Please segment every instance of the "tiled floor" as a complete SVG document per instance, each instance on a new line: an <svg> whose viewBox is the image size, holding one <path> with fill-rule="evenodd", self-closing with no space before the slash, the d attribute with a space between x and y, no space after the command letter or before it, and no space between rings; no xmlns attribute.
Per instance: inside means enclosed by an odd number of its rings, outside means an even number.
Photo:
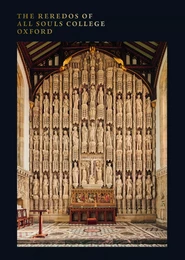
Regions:
<svg viewBox="0 0 185 260"><path fill-rule="evenodd" d="M44 238L33 238L34 235L38 233L38 224L34 224L33 226L26 227L17 231L17 246L20 247L167 247L167 231L163 229L158 227L154 224L147 223L143 224L139 223L138 224L125 222L119 222L115 224L105 224L89 225L79 224L57 223L43 223L43 233L48 235Z"/></svg>

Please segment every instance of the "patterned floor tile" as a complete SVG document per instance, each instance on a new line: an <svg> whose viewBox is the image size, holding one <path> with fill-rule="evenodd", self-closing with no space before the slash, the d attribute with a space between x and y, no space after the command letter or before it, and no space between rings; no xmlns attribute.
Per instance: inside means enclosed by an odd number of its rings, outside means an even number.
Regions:
<svg viewBox="0 0 185 260"><path fill-rule="evenodd" d="M88 245L93 244L97 246L101 244L109 247L113 245L115 246L127 244L140 244L142 247L142 244L166 244L167 238L167 231L161 228L156 227L156 224L140 223L117 222L116 224L109 224L105 225L101 224L93 225L78 224L58 223L44 223L43 228L43 233L49 235L44 238L33 238L34 235L38 233L38 224L33 225L17 231L17 240L18 246L25 244L35 243L42 244L62 244L62 246L69 244L79 244Z"/></svg>

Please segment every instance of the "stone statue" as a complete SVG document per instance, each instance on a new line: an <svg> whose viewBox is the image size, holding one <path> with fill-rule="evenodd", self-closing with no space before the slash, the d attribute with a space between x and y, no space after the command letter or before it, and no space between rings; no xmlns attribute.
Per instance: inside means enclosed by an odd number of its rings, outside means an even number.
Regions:
<svg viewBox="0 0 185 260"><path fill-rule="evenodd" d="M116 102L117 106L116 122L118 129L119 127L122 128L122 119L123 121L122 116L123 102L120 95L118 95L118 98Z"/></svg>
<svg viewBox="0 0 185 260"><path fill-rule="evenodd" d="M63 112L64 114L68 114L69 106L69 100L67 95L64 96L63 105Z"/></svg>
<svg viewBox="0 0 185 260"><path fill-rule="evenodd" d="M146 100L146 127L148 128L152 128L152 109L150 96L148 96Z"/></svg>
<svg viewBox="0 0 185 260"><path fill-rule="evenodd" d="M117 194L116 198L118 199L122 199L122 194L121 196L122 192L122 188L123 184L121 178L120 177L122 176L118 175L117 177L116 184L116 188Z"/></svg>
<svg viewBox="0 0 185 260"><path fill-rule="evenodd" d="M137 114L138 112L142 112L142 101L140 95L138 95L136 99L136 110Z"/></svg>
<svg viewBox="0 0 185 260"><path fill-rule="evenodd" d="M126 149L128 150L132 150L132 136L130 135L130 131L127 131L126 140Z"/></svg>
<svg viewBox="0 0 185 260"><path fill-rule="evenodd" d="M35 131L34 134L33 138L34 142L34 150L39 150L39 134L38 136L37 131Z"/></svg>
<svg viewBox="0 0 185 260"><path fill-rule="evenodd" d="M132 106L130 96L129 94L126 101L126 124L128 128L132 128Z"/></svg>
<svg viewBox="0 0 185 260"><path fill-rule="evenodd" d="M107 126L106 136L106 140L107 146L112 146L112 139L111 135L110 126Z"/></svg>
<svg viewBox="0 0 185 260"><path fill-rule="evenodd" d="M151 100L149 95L146 100L146 114L151 116L152 111Z"/></svg>
<svg viewBox="0 0 185 260"><path fill-rule="evenodd" d="M83 122L82 129L82 141L83 143L87 143L88 139L88 130L86 124L86 122Z"/></svg>
<svg viewBox="0 0 185 260"><path fill-rule="evenodd" d="M140 97L140 95L138 95L136 101L136 116L137 128L142 128L142 101Z"/></svg>
<svg viewBox="0 0 185 260"><path fill-rule="evenodd" d="M102 123L100 120L99 125L97 129L97 139L98 143L101 142L103 142L103 136L104 130L102 124Z"/></svg>
<svg viewBox="0 0 185 260"><path fill-rule="evenodd" d="M138 131L136 137L136 150L142 150L141 143L142 145L142 137L140 133L140 131Z"/></svg>
<svg viewBox="0 0 185 260"><path fill-rule="evenodd" d="M77 127L75 126L74 126L72 134L73 134L73 146L79 147L78 146L78 142L79 140Z"/></svg>
<svg viewBox="0 0 185 260"><path fill-rule="evenodd" d="M112 185L112 170L111 163L109 162L107 167L106 170L106 183L108 188L110 188Z"/></svg>
<svg viewBox="0 0 185 260"><path fill-rule="evenodd" d="M79 86L79 79L78 81L79 76L78 73L79 69L77 68L75 68L73 74L73 88L78 88Z"/></svg>
<svg viewBox="0 0 185 260"><path fill-rule="evenodd" d="M103 139L104 131L101 120L99 123L99 125L97 129L97 152L99 153L103 153Z"/></svg>
<svg viewBox="0 0 185 260"><path fill-rule="evenodd" d="M151 150L152 148L152 137L149 130L148 129L147 134L145 137L146 143L146 150Z"/></svg>
<svg viewBox="0 0 185 260"><path fill-rule="evenodd" d="M77 91L78 90L75 90L73 96L73 124L78 123L78 119L79 121L78 117L79 117L78 113L78 109L79 95Z"/></svg>
<svg viewBox="0 0 185 260"><path fill-rule="evenodd" d="M69 145L69 139L68 134L66 130L64 130L63 141L63 151L66 152L67 151L68 153Z"/></svg>
<svg viewBox="0 0 185 260"><path fill-rule="evenodd" d="M88 98L88 93L85 88L83 88L82 97L82 119L88 119L88 104L87 106Z"/></svg>
<svg viewBox="0 0 185 260"><path fill-rule="evenodd" d="M117 102L117 113L122 113L123 103L123 102L120 95L118 95L118 98L116 104Z"/></svg>
<svg viewBox="0 0 185 260"><path fill-rule="evenodd" d="M130 176L129 174L126 181L127 189L127 198L129 198L128 194L129 195L132 195L132 178L131 180Z"/></svg>
<svg viewBox="0 0 185 260"><path fill-rule="evenodd" d="M99 105L102 104L103 104L103 97L104 93L103 92L102 87L100 87L98 93L97 97L97 101Z"/></svg>
<svg viewBox="0 0 185 260"><path fill-rule="evenodd" d="M35 179L33 181L33 195L38 195L39 191L39 181L37 177L37 174L35 174Z"/></svg>
<svg viewBox="0 0 185 260"><path fill-rule="evenodd" d="M83 122L82 127L82 153L86 153L87 152L87 148L88 136L88 130L86 124L86 122Z"/></svg>
<svg viewBox="0 0 185 260"><path fill-rule="evenodd" d="M73 96L73 106L74 104L73 108L75 109L78 109L79 96L77 90L75 90Z"/></svg>
<svg viewBox="0 0 185 260"><path fill-rule="evenodd" d="M110 91L108 91L107 98L107 109L111 109L112 111L112 95Z"/></svg>
<svg viewBox="0 0 185 260"><path fill-rule="evenodd" d="M63 196L66 197L64 196L68 195L68 181L66 173L65 176L63 179Z"/></svg>
<svg viewBox="0 0 185 260"><path fill-rule="evenodd" d="M54 131L53 140L53 150L59 150L59 138L57 132L58 131Z"/></svg>
<svg viewBox="0 0 185 260"><path fill-rule="evenodd" d="M82 97L82 106L83 104L87 105L88 99L88 93L85 88L83 88Z"/></svg>
<svg viewBox="0 0 185 260"><path fill-rule="evenodd" d="M68 128L69 124L69 117L68 113L69 109L69 100L67 95L64 96L63 105L63 127L64 127Z"/></svg>
<svg viewBox="0 0 185 260"><path fill-rule="evenodd" d="M43 139L44 143L44 150L49 150L49 138L48 131L47 129L44 133Z"/></svg>
<svg viewBox="0 0 185 260"><path fill-rule="evenodd" d="M44 108L44 113L48 113L49 111L49 100L47 95L46 94L43 102Z"/></svg>
<svg viewBox="0 0 185 260"><path fill-rule="evenodd" d="M90 101L89 114L90 120L95 120L96 110L96 93L95 86L93 85L91 86L90 95Z"/></svg>
<svg viewBox="0 0 185 260"><path fill-rule="evenodd" d="M141 180L142 176L143 175L139 174L137 179L136 182L136 191L137 193L136 198L138 199L142 199L142 178Z"/></svg>
<svg viewBox="0 0 185 260"><path fill-rule="evenodd" d="M48 195L48 187L49 185L47 175L44 175L43 186L43 195Z"/></svg>
<svg viewBox="0 0 185 260"><path fill-rule="evenodd" d="M82 166L82 183L84 184L85 183L86 185L87 181L87 171L84 163Z"/></svg>
<svg viewBox="0 0 185 260"><path fill-rule="evenodd" d="M100 163L101 162L97 162L96 170L97 172L97 181L101 181L102 179L102 167Z"/></svg>
<svg viewBox="0 0 185 260"><path fill-rule="evenodd" d="M126 105L125 104L126 108L126 113L132 113L132 107L131 102L130 95L127 96Z"/></svg>
<svg viewBox="0 0 185 260"><path fill-rule="evenodd" d="M107 121L108 125L110 123L112 123L112 95L110 91L108 91L107 98Z"/></svg>
<svg viewBox="0 0 185 260"><path fill-rule="evenodd" d="M87 59L88 58L84 57L83 65L83 69L86 70L87 70Z"/></svg>
<svg viewBox="0 0 185 260"><path fill-rule="evenodd" d="M95 142L95 125L92 121L90 128L89 126L90 129L88 130L90 131L89 136L89 141L91 142Z"/></svg>
<svg viewBox="0 0 185 260"><path fill-rule="evenodd" d="M33 110L33 128L38 128L39 126L39 100L37 95L36 94Z"/></svg>
<svg viewBox="0 0 185 260"><path fill-rule="evenodd" d="M146 198L148 199L152 199L151 188L153 185L153 183L152 183L150 174L147 175L146 184Z"/></svg>
<svg viewBox="0 0 185 260"><path fill-rule="evenodd" d="M116 135L117 145L117 150L122 150L122 135L120 130L119 129L117 136Z"/></svg>
<svg viewBox="0 0 185 260"><path fill-rule="evenodd" d="M90 91L90 104L95 102L96 100L96 92L95 87L93 84Z"/></svg>
<svg viewBox="0 0 185 260"><path fill-rule="evenodd" d="M55 95L55 98L53 102L54 109L54 113L58 113L59 107L59 102L58 97L59 96Z"/></svg>
<svg viewBox="0 0 185 260"><path fill-rule="evenodd" d="M74 166L72 171L73 173L73 183L75 187L75 189L78 185L78 180L79 170L77 164L77 162L74 162Z"/></svg>
<svg viewBox="0 0 185 260"><path fill-rule="evenodd" d="M53 195L58 195L59 191L59 182L56 175L54 175L53 182Z"/></svg>
<svg viewBox="0 0 185 260"><path fill-rule="evenodd" d="M95 67L95 57L93 52L90 56L90 65L91 67Z"/></svg>

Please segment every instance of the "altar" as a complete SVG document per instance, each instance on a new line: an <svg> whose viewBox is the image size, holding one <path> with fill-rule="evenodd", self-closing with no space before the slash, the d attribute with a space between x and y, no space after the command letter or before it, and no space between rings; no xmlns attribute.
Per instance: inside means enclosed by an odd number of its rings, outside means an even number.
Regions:
<svg viewBox="0 0 185 260"><path fill-rule="evenodd" d="M87 224L89 220L93 219L97 224L103 223L104 224L111 223L111 224L115 223L116 210L116 206L114 198L114 190L112 189L72 189L71 198L71 203L69 207L70 220L69 221L70 224Z"/></svg>

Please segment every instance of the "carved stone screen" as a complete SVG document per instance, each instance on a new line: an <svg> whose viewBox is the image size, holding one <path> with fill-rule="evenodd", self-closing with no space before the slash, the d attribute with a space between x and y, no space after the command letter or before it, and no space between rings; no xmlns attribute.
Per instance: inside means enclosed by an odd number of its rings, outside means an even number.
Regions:
<svg viewBox="0 0 185 260"><path fill-rule="evenodd" d="M143 81L137 76L127 71L123 71L114 59L99 51L88 51L73 57L64 71L55 73L44 79L35 96L34 106L31 111L30 130L30 170L32 174L30 181L30 201L32 209L42 208L49 209L50 213L62 214L67 212L67 208L71 200L71 189L83 188L98 189L113 189L118 214L155 214L155 109L152 105L149 92Z"/></svg>

